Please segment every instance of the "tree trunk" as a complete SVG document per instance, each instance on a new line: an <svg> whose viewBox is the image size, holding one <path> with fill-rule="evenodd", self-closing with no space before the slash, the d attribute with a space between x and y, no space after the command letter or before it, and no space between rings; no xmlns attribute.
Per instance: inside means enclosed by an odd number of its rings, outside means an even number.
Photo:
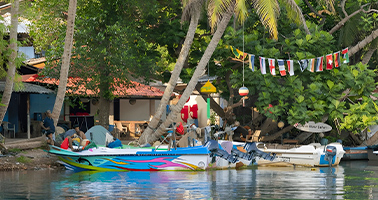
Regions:
<svg viewBox="0 0 378 200"><path fill-rule="evenodd" d="M368 64L368 63L370 60L373 54L377 49L377 47L370 46L370 48L366 54L365 52L365 56L364 54L362 61L362 64Z"/></svg>
<svg viewBox="0 0 378 200"><path fill-rule="evenodd" d="M288 126L277 132L271 135L267 136L262 136L260 140L260 141L264 142L273 140L277 138L283 134L284 133L289 131L294 128L294 126L290 126L292 125Z"/></svg>
<svg viewBox="0 0 378 200"><path fill-rule="evenodd" d="M197 28L200 16L200 10L198 13L194 13L191 18L189 28L182 48L169 81L159 105L154 115L149 124L142 134L139 140L140 143L148 143L148 137L153 133L154 129L156 129L167 106L174 89L187 57L195 35L196 28Z"/></svg>
<svg viewBox="0 0 378 200"><path fill-rule="evenodd" d="M108 129L109 122L110 106L111 101L105 97L104 92L101 92L106 90L102 89L101 90L99 94L99 108L98 113L99 125L101 125L105 128ZM103 88L102 86L101 88Z"/></svg>
<svg viewBox="0 0 378 200"><path fill-rule="evenodd" d="M70 61L72 53L73 39L74 29L76 10L77 0L69 0L69 4L67 20L67 27L65 41L64 50L62 58L62 63L60 72L60 76L58 90L53 110L52 115L52 117L54 121L55 126L58 126L57 125L61 111L65 96L68 76L70 65Z"/></svg>
<svg viewBox="0 0 378 200"><path fill-rule="evenodd" d="M179 100L177 104L175 105L165 121L159 126L158 130L154 132L151 136L146 139L148 140L142 140L138 142L142 144L146 141L151 144L157 140L158 140L161 135L163 135L169 125L176 119L178 114L188 98L193 91L200 77L203 73L211 57L221 38L230 20L232 15L232 11L228 11L230 12L226 13L218 25L217 29L212 38L193 75L182 96Z"/></svg>
<svg viewBox="0 0 378 200"><path fill-rule="evenodd" d="M355 54L357 52L363 48L368 44L374 40L374 39L378 37L378 29L374 31L368 36L363 40L358 43L358 44L353 47L349 49L349 56L351 56Z"/></svg>
<svg viewBox="0 0 378 200"><path fill-rule="evenodd" d="M5 105L4 106L0 106L0 124L2 123L10 101L13 89L16 66L16 62L17 52L18 51L17 46L17 34L18 20L19 0L15 0L11 7L11 19L10 36L9 47L12 51L9 59L9 66L8 68L6 80L5 87L1 101L1 104Z"/></svg>

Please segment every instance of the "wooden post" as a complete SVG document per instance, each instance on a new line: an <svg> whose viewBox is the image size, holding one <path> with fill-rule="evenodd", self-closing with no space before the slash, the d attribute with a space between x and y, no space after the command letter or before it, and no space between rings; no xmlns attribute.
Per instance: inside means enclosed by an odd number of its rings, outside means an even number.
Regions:
<svg viewBox="0 0 378 200"><path fill-rule="evenodd" d="M30 139L30 94L27 94L27 138Z"/></svg>

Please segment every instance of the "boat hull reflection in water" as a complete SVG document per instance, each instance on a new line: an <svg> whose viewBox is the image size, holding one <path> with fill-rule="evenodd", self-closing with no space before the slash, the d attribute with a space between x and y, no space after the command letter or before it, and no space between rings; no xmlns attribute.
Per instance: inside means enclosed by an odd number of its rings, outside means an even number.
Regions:
<svg viewBox="0 0 378 200"><path fill-rule="evenodd" d="M242 199L378 199L378 174L373 171L376 167L367 168L367 162L353 161L355 162L342 162L339 166L319 168L295 167L257 167L249 169L240 170L186 171L142 172L101 172L87 171L76 173L69 171L48 171L44 170L38 171L0 172L0 199L111 199Z"/></svg>

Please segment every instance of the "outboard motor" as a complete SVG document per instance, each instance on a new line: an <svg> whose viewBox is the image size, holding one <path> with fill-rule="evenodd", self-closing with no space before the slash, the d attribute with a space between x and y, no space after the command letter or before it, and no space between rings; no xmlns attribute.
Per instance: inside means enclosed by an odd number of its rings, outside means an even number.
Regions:
<svg viewBox="0 0 378 200"><path fill-rule="evenodd" d="M244 149L249 153L253 155L253 157L260 157L266 160L272 161L276 158L276 154L274 152L273 154L264 152L258 149L255 142L249 142L245 144Z"/></svg>
<svg viewBox="0 0 378 200"><path fill-rule="evenodd" d="M213 140L207 140L204 146L208 148L212 155L210 156L218 156L232 163L236 163L238 160L237 158L230 154L226 151L222 149L219 148L219 145L217 141Z"/></svg>
<svg viewBox="0 0 378 200"><path fill-rule="evenodd" d="M245 144L244 148L246 151L246 153L240 151L236 149L232 149L231 152L234 156L247 160L249 160L249 161L256 158L256 157L260 157L266 160L274 161L276 155L264 152L258 149L255 142L249 142Z"/></svg>
<svg viewBox="0 0 378 200"><path fill-rule="evenodd" d="M332 146L328 146L326 147L325 156L325 160L327 160L329 164L330 167L332 165L333 157L336 155L337 151L336 147Z"/></svg>

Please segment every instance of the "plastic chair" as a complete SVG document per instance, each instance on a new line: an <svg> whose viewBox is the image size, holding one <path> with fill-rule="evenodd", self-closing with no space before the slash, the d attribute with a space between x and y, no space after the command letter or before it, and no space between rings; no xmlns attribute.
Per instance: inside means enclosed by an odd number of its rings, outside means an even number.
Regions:
<svg viewBox="0 0 378 200"><path fill-rule="evenodd" d="M13 138L15 138L15 124L13 124L9 122L3 122L3 127L5 132L9 134L9 137L11 137L11 133L13 130Z"/></svg>
<svg viewBox="0 0 378 200"><path fill-rule="evenodd" d="M114 124L115 122L116 131L117 129L118 133L122 134L122 133L126 135L128 131L128 127L127 126L123 126L121 122L119 121L115 121Z"/></svg>

